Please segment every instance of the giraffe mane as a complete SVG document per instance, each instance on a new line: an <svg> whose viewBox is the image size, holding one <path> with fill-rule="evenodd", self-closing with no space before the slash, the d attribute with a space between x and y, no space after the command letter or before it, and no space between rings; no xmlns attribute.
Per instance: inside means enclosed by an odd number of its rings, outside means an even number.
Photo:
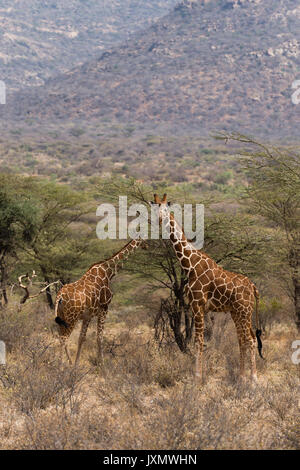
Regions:
<svg viewBox="0 0 300 470"><path fill-rule="evenodd" d="M89 270L95 266L103 263L108 262L113 258L119 254L124 250L132 243L133 239L132 238L129 242L118 251L108 258L105 259L95 263L91 265L88 269Z"/></svg>

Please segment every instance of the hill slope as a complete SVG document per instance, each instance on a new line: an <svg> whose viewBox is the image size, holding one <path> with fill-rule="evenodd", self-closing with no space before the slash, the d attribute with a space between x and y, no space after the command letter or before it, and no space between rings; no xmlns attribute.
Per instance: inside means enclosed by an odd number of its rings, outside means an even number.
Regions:
<svg viewBox="0 0 300 470"><path fill-rule="evenodd" d="M129 38L131 33L144 28L153 20L163 16L176 4L177 0L46 0L42 2L38 0L21 0L10 2L0 0L0 63L1 79L6 81L8 87L16 89L28 85L41 85L49 77L65 71L101 53L101 51Z"/></svg>
<svg viewBox="0 0 300 470"><path fill-rule="evenodd" d="M260 134L291 136L298 135L300 105L296 106L291 102L292 84L299 72L300 46L300 8L298 0L248 0L186 1L175 8L173 12L157 22L144 33L139 33L127 43L102 54L100 58L86 63L34 90L26 91L12 99L6 107L6 115L15 119L27 117L41 120L112 119L155 128L159 122L159 131L203 132L213 129L231 129Z"/></svg>

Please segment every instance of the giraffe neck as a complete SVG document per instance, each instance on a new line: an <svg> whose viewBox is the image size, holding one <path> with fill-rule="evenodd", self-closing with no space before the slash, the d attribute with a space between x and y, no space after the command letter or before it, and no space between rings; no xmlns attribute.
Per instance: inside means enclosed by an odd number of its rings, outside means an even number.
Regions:
<svg viewBox="0 0 300 470"><path fill-rule="evenodd" d="M107 260L101 263L102 267L104 265L107 270L109 279L111 279L118 271L118 270L121 266L123 261L127 259L131 253L132 253L142 244L142 240L140 239L135 239L126 244L122 249Z"/></svg>
<svg viewBox="0 0 300 470"><path fill-rule="evenodd" d="M174 250L182 268L186 273L190 272L193 267L193 262L192 255L195 254L201 255L201 260L205 260L208 261L217 267L217 265L214 260L201 250L197 250L192 243L188 241L181 226L178 223L174 217L173 214L169 214L165 222L170 228L170 240L173 246ZM198 265L199 270L200 265Z"/></svg>
<svg viewBox="0 0 300 470"><path fill-rule="evenodd" d="M183 269L187 270L186 262L185 264L183 260L190 257L191 253L197 251L191 243L187 239L182 228L178 223L172 214L168 214L168 217L164 221L167 227L170 231L170 240L172 244L177 257Z"/></svg>

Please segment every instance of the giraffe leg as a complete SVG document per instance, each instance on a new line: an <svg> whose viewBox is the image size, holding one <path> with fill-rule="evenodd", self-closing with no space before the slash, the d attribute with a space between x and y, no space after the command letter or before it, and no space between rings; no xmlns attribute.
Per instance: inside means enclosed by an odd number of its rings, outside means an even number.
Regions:
<svg viewBox="0 0 300 470"><path fill-rule="evenodd" d="M240 377L243 381L245 377L245 361L246 355L249 350L250 353L251 379L255 382L257 382L256 361L256 351L255 347L256 343L255 335L252 329L251 324L251 314L246 311L232 314L232 317L236 325L240 348Z"/></svg>
<svg viewBox="0 0 300 470"><path fill-rule="evenodd" d="M68 350L67 344L66 342L64 347L65 353L67 357L69 364L72 365L72 361Z"/></svg>
<svg viewBox="0 0 300 470"><path fill-rule="evenodd" d="M213 333L214 322L214 318L213 313L208 310L207 312L205 309L204 316L205 325L204 332L204 337L205 341L210 341L211 338Z"/></svg>
<svg viewBox="0 0 300 470"><path fill-rule="evenodd" d="M231 312L231 315L235 324L236 328L239 345L240 357L240 370L239 374L240 376L240 380L243 381L245 380L245 362L246 350L247 348L245 342L245 338L242 326L240 322L239 321L239 314L234 313L236 312Z"/></svg>
<svg viewBox="0 0 300 470"><path fill-rule="evenodd" d="M257 382L258 381L257 377L256 362L256 340L255 335L250 325L250 332L251 340L249 336L249 340L250 357L251 373L251 378L253 382Z"/></svg>
<svg viewBox="0 0 300 470"><path fill-rule="evenodd" d="M204 311L203 307L198 304L197 302L193 302L192 309L194 314L195 322L195 340L196 352L195 373L195 377L197 382L201 383L202 379L202 359L204 340Z"/></svg>
<svg viewBox="0 0 300 470"><path fill-rule="evenodd" d="M59 337L60 344L60 348L61 354L60 352L61 362L63 362L63 353L65 352L66 355L68 360L69 364L72 365L72 361L68 350L67 344L68 336L64 336L66 335Z"/></svg>
<svg viewBox="0 0 300 470"><path fill-rule="evenodd" d="M243 339L241 339L240 341L239 339L240 355L240 371L239 376L240 374L240 379L243 383L245 380L245 365L246 351L247 349Z"/></svg>
<svg viewBox="0 0 300 470"><path fill-rule="evenodd" d="M90 319L83 319L80 333L78 342L78 346L75 363L75 367L78 364L80 356L82 345L86 338L86 334L90 321Z"/></svg>
<svg viewBox="0 0 300 470"><path fill-rule="evenodd" d="M102 346L103 340L103 335L105 319L107 311L107 309L99 312L97 322L97 349L98 347L97 356L97 361L98 365L100 365L104 373L104 367L103 350Z"/></svg>
<svg viewBox="0 0 300 470"><path fill-rule="evenodd" d="M255 352L256 338L251 326L252 309L246 306L241 313L240 319L243 332L243 339L245 348L245 352L250 353L251 378L253 382L257 382L256 361Z"/></svg>

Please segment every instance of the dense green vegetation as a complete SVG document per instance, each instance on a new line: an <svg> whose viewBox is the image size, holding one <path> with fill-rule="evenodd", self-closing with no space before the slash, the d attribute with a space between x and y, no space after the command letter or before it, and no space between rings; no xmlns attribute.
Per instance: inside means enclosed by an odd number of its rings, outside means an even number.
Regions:
<svg viewBox="0 0 300 470"><path fill-rule="evenodd" d="M171 201L181 203L188 202L205 204L205 250L219 263L228 269L249 275L262 291L266 304L276 298L279 304L290 302L289 314L295 313L299 325L299 285L298 262L299 229L297 216L299 208L299 155L288 148L279 149L263 145L240 135L218 136L222 139L240 141L240 147L235 149L236 157L230 155L233 150L230 145L206 148L203 142L191 140L186 151L182 140L155 139L151 136L145 139L148 156L164 171L154 184L147 175L143 182L131 176L113 171L105 175L88 177L80 174L68 183L39 176L16 176L10 171L1 175L1 286L3 294L3 302L7 302L7 287L16 282L18 275L35 270L40 281L46 283L60 279L64 283L74 280L93 262L104 258L122 245L121 241L101 241L96 238L95 228L97 221L95 213L98 204L102 202L113 202L117 205L119 195L127 195L129 203L140 201L145 202L151 199L153 192L167 192ZM167 243L152 241L148 251L129 260L126 270L151 289L165 289L155 299L168 298L174 303L179 302L183 309L179 316L189 314L183 300L183 288L184 280L178 270L178 264ZM172 183L172 168L168 161L169 152L175 144L179 144L173 163L182 169L183 182ZM134 303L130 291L118 296L116 301ZM141 300L134 296L136 302L147 302L144 289ZM129 174L137 163L132 156ZM48 302L52 307L52 298L48 291ZM157 158L156 146L162 149ZM29 148L23 146L22 150L25 155ZM142 144L135 140L136 148ZM209 174L214 175L211 183ZM67 179L67 173L61 180Z"/></svg>

